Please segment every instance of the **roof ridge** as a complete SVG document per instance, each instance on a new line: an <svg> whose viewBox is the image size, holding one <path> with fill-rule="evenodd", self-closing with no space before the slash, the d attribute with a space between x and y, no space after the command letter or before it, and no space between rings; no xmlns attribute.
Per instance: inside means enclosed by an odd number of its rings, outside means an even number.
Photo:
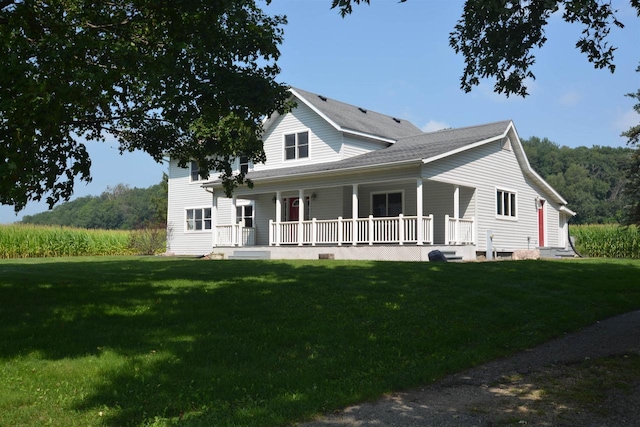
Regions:
<svg viewBox="0 0 640 427"><path fill-rule="evenodd" d="M461 127L457 127L447 128L429 132L424 132L424 134L430 134L448 132L475 128L484 127L505 123L506 124L514 121L511 119L506 119L504 120L500 120L492 122L474 125L470 125Z"/></svg>

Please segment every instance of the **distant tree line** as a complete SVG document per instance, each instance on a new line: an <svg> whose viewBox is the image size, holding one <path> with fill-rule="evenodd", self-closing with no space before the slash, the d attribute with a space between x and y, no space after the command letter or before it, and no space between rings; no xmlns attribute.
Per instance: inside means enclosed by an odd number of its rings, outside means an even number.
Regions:
<svg viewBox="0 0 640 427"><path fill-rule="evenodd" d="M114 187L108 187L100 196L87 196L78 198L69 202L63 203L48 211L23 217L22 223L42 225L56 225L92 229L110 229L131 230L145 228L166 228L167 198L168 178L165 173L160 183L147 188L132 188L124 184L119 184Z"/></svg>
<svg viewBox="0 0 640 427"><path fill-rule="evenodd" d="M571 221L576 224L625 223L632 200L625 188L627 181L627 173L631 166L635 150L628 148L619 148L600 146L571 148L566 146L561 146L545 138L532 137L522 142L532 168L539 174L568 201L570 209L578 213Z"/></svg>

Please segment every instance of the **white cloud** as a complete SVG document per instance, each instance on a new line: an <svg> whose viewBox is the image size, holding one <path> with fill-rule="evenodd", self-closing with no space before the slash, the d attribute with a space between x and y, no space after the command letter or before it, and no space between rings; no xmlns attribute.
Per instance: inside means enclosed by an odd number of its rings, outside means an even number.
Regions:
<svg viewBox="0 0 640 427"><path fill-rule="evenodd" d="M613 126L615 130L621 133L628 130L633 126L637 126L640 122L640 114L639 114L633 110L628 110L628 111L617 116L613 122Z"/></svg>
<svg viewBox="0 0 640 427"><path fill-rule="evenodd" d="M505 93L499 94L494 91L495 79L485 79L480 82L476 90L491 101L501 103L523 101L522 97L516 94L511 94L508 98ZM530 78L524 78L524 85L527 89L528 96L530 96L537 91L538 86L534 79Z"/></svg>
<svg viewBox="0 0 640 427"><path fill-rule="evenodd" d="M430 121L420 128L424 132L433 132L444 129L450 128L451 126L444 122L439 122L434 120L430 120Z"/></svg>
<svg viewBox="0 0 640 427"><path fill-rule="evenodd" d="M574 91L570 91L560 96L559 101L560 105L564 106L569 107L577 105L582 98L582 95L578 92Z"/></svg>

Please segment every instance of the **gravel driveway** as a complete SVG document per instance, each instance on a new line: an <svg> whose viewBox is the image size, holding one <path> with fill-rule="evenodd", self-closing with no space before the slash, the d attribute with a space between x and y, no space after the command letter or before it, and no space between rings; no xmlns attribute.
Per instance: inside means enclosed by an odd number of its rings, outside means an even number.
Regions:
<svg viewBox="0 0 640 427"><path fill-rule="evenodd" d="M300 427L373 426L416 427L429 426L495 426L518 425L555 426L640 426L640 318L640 311L636 311L599 322L576 333L564 336L508 358L497 360L449 377L423 388L389 395L375 402L358 405L305 424ZM597 392L597 398L591 396L590 392Z"/></svg>

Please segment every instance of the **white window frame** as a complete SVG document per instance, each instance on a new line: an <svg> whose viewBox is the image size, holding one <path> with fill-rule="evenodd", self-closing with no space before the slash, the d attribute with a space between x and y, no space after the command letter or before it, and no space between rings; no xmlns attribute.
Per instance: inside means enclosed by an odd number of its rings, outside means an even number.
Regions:
<svg viewBox="0 0 640 427"><path fill-rule="evenodd" d="M386 215L380 217L389 217L389 208L388 195L390 194L401 193L401 210L400 214L403 214L405 211L405 193L403 189L398 189L396 190L375 191L370 193L370 209L371 215L374 215L374 208L373 201L374 195L378 195L383 194L387 195L386 200Z"/></svg>
<svg viewBox="0 0 640 427"><path fill-rule="evenodd" d="M311 156L311 133L309 129L305 129L299 131L283 134L283 161L287 162L299 160L304 159L309 159ZM299 152L300 146L298 140L298 135L302 134L307 133L307 145L306 143L307 151L306 156L300 158ZM287 136L290 136L293 135L295 139L294 152L294 158L287 158L287 148L291 148L286 145Z"/></svg>
<svg viewBox="0 0 640 427"><path fill-rule="evenodd" d="M202 206L198 207L191 207L185 208L184 215L184 223L185 229L183 230L187 233L194 233L211 232L213 225L212 217L213 209L211 206ZM198 221L196 211L201 211L201 217ZM194 211L193 218L189 219L189 211ZM197 230L197 221L201 222L201 228ZM194 223L190 226L190 221ZM208 218L206 215L208 209ZM208 223L208 229L207 226L207 221Z"/></svg>
<svg viewBox="0 0 640 427"><path fill-rule="evenodd" d="M245 227L255 228L255 205L253 201L247 201L249 202L236 203L236 224L240 224L243 219L245 219ZM247 207L251 208L251 215L246 215L246 209ZM246 224L246 219L251 218L251 224L250 226ZM238 210L240 210L240 215L238 214Z"/></svg>
<svg viewBox="0 0 640 427"><path fill-rule="evenodd" d="M189 167L190 171L190 181L193 182L200 182L205 181L209 178L202 178L199 173L200 171L196 162L192 160L190 163ZM196 174L197 172L197 179L194 179L194 174Z"/></svg>
<svg viewBox="0 0 640 427"><path fill-rule="evenodd" d="M239 156L238 159L238 172L242 173L243 166L247 167L245 173L248 173L250 169L250 162L248 156ZM246 159L246 162L242 162L243 158Z"/></svg>
<svg viewBox="0 0 640 427"><path fill-rule="evenodd" d="M517 191L504 188L496 187L494 193L494 210L496 219L516 221L518 220L519 209L518 204L518 193ZM501 193L501 198L502 204L498 205L499 193ZM504 195L508 194L507 202L506 205ZM513 208L515 204L515 213Z"/></svg>

